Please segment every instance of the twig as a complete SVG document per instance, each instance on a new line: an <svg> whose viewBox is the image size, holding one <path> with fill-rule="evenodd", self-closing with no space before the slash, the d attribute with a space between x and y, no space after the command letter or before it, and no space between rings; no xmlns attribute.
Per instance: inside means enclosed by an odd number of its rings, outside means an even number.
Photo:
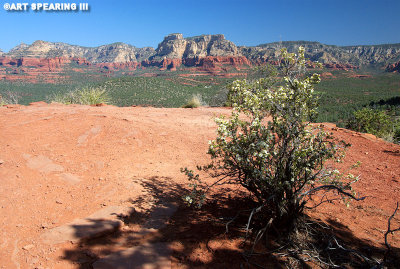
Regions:
<svg viewBox="0 0 400 269"><path fill-rule="evenodd" d="M248 233L251 221L254 214L259 212L265 205L262 205L257 208L254 208L251 213L249 217L248 222L246 226L246 238L248 235Z"/></svg>
<svg viewBox="0 0 400 269"><path fill-rule="evenodd" d="M363 255L359 252L355 250L351 249L348 249L339 244L339 243L336 238L337 237L333 237L334 240L337 246L341 249L348 252L353 253L354 253L365 261L369 262L370 263L371 261L372 260Z"/></svg>
<svg viewBox="0 0 400 269"><path fill-rule="evenodd" d="M364 200L366 198L365 196L363 197L358 198L356 197L352 194L348 192L344 191L340 188L334 185L321 185L323 186L316 187L307 191L300 195L302 197L306 196L321 190L335 190L340 193L349 197L350 197L355 200L358 201Z"/></svg>
<svg viewBox="0 0 400 269"><path fill-rule="evenodd" d="M387 238L389 234L393 234L395 232L400 231L400 227L399 227L395 229L391 229L391 222L397 212L397 211L399 207L399 203L398 201L395 209L392 215L389 217L388 222L388 227L386 232L384 236L385 240L385 244L387 249L384 255L384 257L383 262L386 263L387 259L388 256L391 251L391 247L389 243L388 242L388 238Z"/></svg>
<svg viewBox="0 0 400 269"><path fill-rule="evenodd" d="M236 217L234 217L226 223L226 233L230 232L229 231L229 225L237 219L239 215L243 212L249 211L253 211L251 210L241 210L234 216Z"/></svg>

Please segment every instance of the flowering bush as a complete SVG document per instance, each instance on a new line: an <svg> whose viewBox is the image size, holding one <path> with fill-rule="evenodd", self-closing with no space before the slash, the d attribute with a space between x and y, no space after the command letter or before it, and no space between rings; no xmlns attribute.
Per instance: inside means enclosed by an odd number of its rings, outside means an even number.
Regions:
<svg viewBox="0 0 400 269"><path fill-rule="evenodd" d="M251 82L244 80L236 80L229 87L229 101L233 108L230 119L222 117L215 119L218 126L216 140L210 142L208 153L212 156L212 163L203 169L210 172L216 178L218 183L230 183L239 184L249 191L254 197L258 205L253 210L251 217L257 212L263 224L291 228L295 226L296 222L313 194L334 190L345 198L355 198L351 188L351 183L358 179L351 175L345 175L336 170L331 170L324 165L327 160L331 159L339 161L343 156L346 145L335 140L319 126L313 125L309 122L317 116L317 99L313 92L313 86L320 81L319 75L303 76L305 65L304 48L300 47L297 54L289 53L283 48L279 69L283 75L283 79L280 84L268 78L262 78ZM185 170L191 181L200 179L189 170ZM198 204L199 199L189 195L190 199L186 197L186 201ZM199 193L197 188L192 194ZM202 200L205 192L201 192Z"/></svg>

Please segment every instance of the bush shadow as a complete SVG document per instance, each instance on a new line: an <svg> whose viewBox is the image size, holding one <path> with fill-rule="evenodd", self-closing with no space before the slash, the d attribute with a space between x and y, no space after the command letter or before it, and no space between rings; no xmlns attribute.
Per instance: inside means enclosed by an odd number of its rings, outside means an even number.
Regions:
<svg viewBox="0 0 400 269"><path fill-rule="evenodd" d="M169 177L154 177L143 179L135 179L146 190L147 195L131 200L132 205L136 209L132 214L120 218L124 224L112 233L94 238L80 240L73 249L66 250L62 258L75 264L80 268L93 268L93 264L102 257L112 254L114 259L119 259L122 268L140 268L128 263L130 261L143 259L152 262L154 255L163 256L159 248L167 248L167 255L174 268L281 268L294 267L301 268L330 267L325 264L335 264L340 267L363 268L370 268L375 259L381 260L386 250L382 235L382 245L378 247L369 241L357 238L349 228L331 219L326 223L306 217L306 221L311 224L313 246L320 249L319 264L312 262L309 256L283 249L274 252L282 243L281 239L275 235L270 236L255 248L255 252L249 255L252 244L243 240L246 234L245 227L249 214L248 209L252 207L252 201L242 192L233 192L228 188L222 188L216 193L212 194L207 203L200 209L189 208L183 202L182 197L187 191L185 187L175 183ZM154 212L161 206L167 204L174 204L176 211L157 229L143 230ZM395 264L400 261L400 249L392 247L389 268L396 268ZM338 245L332 245L333 235L337 239ZM135 248L134 251L122 253L118 251ZM370 257L371 263L362 260L363 256ZM226 224L231 220L228 234ZM153 206L147 206L150 200ZM151 246L145 249L139 246ZM92 225L98 225L95 221Z"/></svg>

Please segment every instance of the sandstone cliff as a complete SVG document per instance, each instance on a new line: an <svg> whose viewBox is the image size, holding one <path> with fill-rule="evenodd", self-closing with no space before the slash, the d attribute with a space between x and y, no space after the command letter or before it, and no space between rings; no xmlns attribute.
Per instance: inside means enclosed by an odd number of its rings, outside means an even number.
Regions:
<svg viewBox="0 0 400 269"><path fill-rule="evenodd" d="M185 59L191 59L209 57L239 57L244 56L253 64L259 64L276 61L280 52L280 48L285 47L291 52L296 51L299 46L304 46L306 50L306 57L313 61L317 61L330 66L355 66L376 65L382 67L400 61L400 44L393 44L369 46L335 46L322 44L318 42L300 41L288 41L263 44L256 46L244 46L238 47L232 42L225 39L224 35L204 35L184 38L181 33L167 35L155 50L151 47L139 48L123 43L116 43L95 47L85 47L58 42L54 43L42 41L37 41L30 45L21 44L12 49L9 53L3 53L3 56L18 58L24 57L45 58L61 57L68 58L83 58L92 63L117 63L138 62L144 65L165 67L165 65L175 67L180 65L179 61L185 62ZM163 63L163 59L172 59L175 61L168 60Z"/></svg>
<svg viewBox="0 0 400 269"><path fill-rule="evenodd" d="M156 54L152 58L152 60L161 60L165 58L172 59L177 59L201 57L214 56L232 56L230 57L242 56L234 43L225 39L224 35L205 35L187 38L183 38L183 34L170 34L164 38L163 42L161 42L156 50Z"/></svg>
<svg viewBox="0 0 400 269"><path fill-rule="evenodd" d="M106 62L117 63L122 63L141 60L145 59L153 55L155 50L152 48L139 48L123 43L116 43L90 48L58 42L55 43L42 41L39 40L30 45L22 44L17 46L10 51L7 56L15 58L23 57L44 58L62 57L67 58L84 58L90 62L95 63L102 63Z"/></svg>
<svg viewBox="0 0 400 269"><path fill-rule="evenodd" d="M378 65L384 66L389 62L394 62L400 60L400 44L393 44L370 46L346 46L344 47L322 44L318 42L298 41L289 41L285 42L279 42L264 44L253 47L240 47L241 53L253 62L258 63L275 60L279 54L280 49L284 47L288 49L289 52L295 52L299 46L305 47L305 56L313 61L317 61L324 64L349 64L353 66Z"/></svg>
<svg viewBox="0 0 400 269"><path fill-rule="evenodd" d="M30 45L22 43L12 49L7 53L0 52L0 80L20 80L37 82L39 77L42 81L54 81L65 78L66 71L97 73L102 76L110 76L122 69L125 74L133 74L137 69L152 68L158 68L164 70L190 69L215 75L227 76L240 70L248 68L253 65L259 65L267 63L277 64L281 48L286 47L289 52L296 52L299 46L305 46L306 58L322 63L326 68L348 70L368 66L384 69L389 72L399 72L400 60L400 44L393 44L370 46L348 46L344 47L322 44L318 42L300 41L291 41L270 43L249 47L244 46L238 47L221 34L213 35L204 35L184 38L182 34L177 33L166 36L156 49L150 47L138 48L121 42L95 47L86 47L58 42L48 42L39 40ZM86 68L77 68L77 64ZM314 66L310 62L310 67Z"/></svg>

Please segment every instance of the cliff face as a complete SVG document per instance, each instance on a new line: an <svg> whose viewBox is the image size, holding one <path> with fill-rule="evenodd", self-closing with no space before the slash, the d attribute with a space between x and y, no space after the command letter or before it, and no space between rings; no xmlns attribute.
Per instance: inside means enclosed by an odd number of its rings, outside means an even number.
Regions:
<svg viewBox="0 0 400 269"><path fill-rule="evenodd" d="M369 65L384 69L389 72L399 71L400 55L400 44L394 44L370 46L352 46L342 47L322 44L317 42L299 41L292 41L269 43L251 47L242 46L238 47L232 42L225 39L224 35L206 35L184 38L182 34L170 34L158 45L157 49L149 47L139 48L123 43L116 43L94 47L85 47L58 42L37 41L30 45L22 43L6 53L0 52L0 79L11 80L21 79L27 81L36 82L39 76L42 81L53 81L64 78L66 69L78 72L96 72L101 75L111 76L115 71L121 70L126 71L130 74L139 68L143 69L150 67L173 71L180 67L187 68L216 75L224 75L256 65L268 63L277 64L281 48L285 47L290 52L296 52L299 46L305 47L305 54L308 59L322 63L326 68L347 70ZM76 65L86 66L86 68L76 68Z"/></svg>
<svg viewBox="0 0 400 269"><path fill-rule="evenodd" d="M161 65L164 59L180 59L184 61L188 59L208 57L238 57L245 56L252 64L258 64L276 61L282 47L286 47L289 52L295 52L299 46L304 46L306 51L306 57L313 61L317 61L326 64L349 64L354 66L375 65L383 66L400 61L400 44L393 44L370 46L347 46L343 47L323 44L317 42L299 41L291 41L262 44L258 46L248 47L244 46L238 47L232 42L225 39L224 35L206 35L184 38L182 34L177 33L166 36L156 49L149 47L143 48L139 48L123 43L115 43L91 48L57 42L56 43L41 41L37 41L30 45L21 44L12 49L9 53L2 53L0 50L0 56L6 56L14 58L28 57L41 58L51 58L55 57L74 58L83 58L92 63L110 63L143 62Z"/></svg>
<svg viewBox="0 0 400 269"><path fill-rule="evenodd" d="M342 49L347 53L351 55L355 55L354 64L364 65L373 64L384 64L388 62L399 61L400 59L400 44L392 44L394 45L363 46L359 46L343 47Z"/></svg>
<svg viewBox="0 0 400 269"><path fill-rule="evenodd" d="M299 46L305 47L305 56L313 61L317 61L324 64L349 64L353 66L378 65L384 66L389 62L400 61L400 44L369 46L350 46L342 47L322 44L317 42L297 41L291 41L289 42L279 42L264 44L254 47L240 47L241 53L253 62L258 63L269 61L277 59L280 49L284 47L288 49L289 52L295 52Z"/></svg>
<svg viewBox="0 0 400 269"><path fill-rule="evenodd" d="M241 54L234 43L225 39L223 35L206 35L188 38L183 38L183 34L170 34L164 38L156 50L150 47L142 48L137 48L133 46L122 43L115 43L92 48L84 47L62 43L56 43L41 41L37 41L30 45L22 44L17 46L10 51L7 56L15 58L22 57L35 57L39 58L60 57L73 57L84 58L93 63L122 63L134 61L139 62L147 60L151 62L160 62L164 59L178 59L213 56L228 56L232 57L241 56Z"/></svg>
<svg viewBox="0 0 400 269"><path fill-rule="evenodd" d="M155 60L160 60L164 58L177 59L201 57L214 56L227 56L236 57L241 55L238 49L234 43L225 39L224 35L203 35L184 39L182 34L170 34L164 38L163 42L161 42L156 50L156 54L151 58Z"/></svg>
<svg viewBox="0 0 400 269"><path fill-rule="evenodd" d="M12 49L7 55L7 56L15 58L23 57L46 58L60 57L69 58L84 58L93 63L102 63L106 62L119 63L123 63L147 58L154 54L155 50L152 48L139 48L123 43L115 43L92 48L66 44L61 42L56 43L41 41L36 41L31 45L22 44Z"/></svg>

